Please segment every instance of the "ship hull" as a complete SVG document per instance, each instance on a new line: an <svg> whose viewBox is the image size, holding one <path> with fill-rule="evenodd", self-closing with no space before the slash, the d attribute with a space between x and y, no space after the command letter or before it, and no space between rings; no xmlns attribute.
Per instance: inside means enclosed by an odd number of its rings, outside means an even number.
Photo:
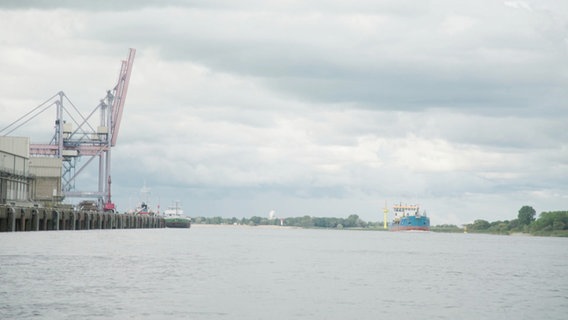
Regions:
<svg viewBox="0 0 568 320"><path fill-rule="evenodd" d="M191 226L191 220L182 218L169 218L171 219L165 218L165 224L167 228L190 228Z"/></svg>
<svg viewBox="0 0 568 320"><path fill-rule="evenodd" d="M390 231L429 231L430 229L428 225L428 227L418 226L391 226Z"/></svg>
<svg viewBox="0 0 568 320"><path fill-rule="evenodd" d="M430 231L430 220L428 217L420 215L412 215L408 216L402 217L399 221L393 222L390 226L389 230L394 231Z"/></svg>

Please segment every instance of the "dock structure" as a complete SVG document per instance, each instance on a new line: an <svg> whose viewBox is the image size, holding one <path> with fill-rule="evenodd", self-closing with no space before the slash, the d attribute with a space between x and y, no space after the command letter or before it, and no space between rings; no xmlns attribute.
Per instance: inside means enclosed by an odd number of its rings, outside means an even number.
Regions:
<svg viewBox="0 0 568 320"><path fill-rule="evenodd" d="M59 230L121 229L165 228L165 222L164 217L147 214L124 214L116 213L113 206L109 211L99 203L92 201L85 201L88 205L73 206L62 202L65 195L62 190L62 159L55 157L29 157L29 137L8 137L0 136L0 232Z"/></svg>
<svg viewBox="0 0 568 320"><path fill-rule="evenodd" d="M76 211L71 208L46 208L0 205L0 232L38 231L59 230L80 230L103 229L131 229L154 228L165 228L165 221L163 217L158 216L89 211Z"/></svg>

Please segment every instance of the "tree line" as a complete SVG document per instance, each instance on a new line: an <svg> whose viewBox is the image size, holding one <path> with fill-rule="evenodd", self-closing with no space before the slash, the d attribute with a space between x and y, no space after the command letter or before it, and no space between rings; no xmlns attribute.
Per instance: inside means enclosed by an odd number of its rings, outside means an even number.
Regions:
<svg viewBox="0 0 568 320"><path fill-rule="evenodd" d="M526 233L535 235L568 236L568 211L560 211L542 212L536 219L536 210L530 206L524 206L518 211L517 219L491 222L479 219L465 226L468 232L501 234Z"/></svg>
<svg viewBox="0 0 568 320"><path fill-rule="evenodd" d="M463 232L499 234L528 233L535 235L564 236L568 236L568 211L542 212L536 220L536 210L530 206L523 206L519 211L516 219L490 222L485 220L479 219L462 227L452 224L448 224L431 226L430 230L436 232ZM376 222L369 222L362 220L357 214L351 214L347 218L325 217L314 217L306 215L300 217L274 218L272 219L264 217L255 216L248 218L224 218L219 216L213 217L197 217L191 219L194 224L217 224L242 225L257 226L266 225L281 226L279 225L307 228L352 229L384 230L382 221Z"/></svg>
<svg viewBox="0 0 568 320"><path fill-rule="evenodd" d="M235 217L230 218L216 217L200 217L192 218L192 222L196 224L235 224L255 226L260 225L273 225L277 226L281 225L308 228L331 228L335 229L352 228L358 228L363 229L368 228L373 229L382 228L383 224L382 222L367 222L363 220L356 214L352 214L346 218L324 217L314 217L305 215L301 217L289 217L281 219L277 218L271 219L263 217L254 216L250 218L243 218L239 219Z"/></svg>

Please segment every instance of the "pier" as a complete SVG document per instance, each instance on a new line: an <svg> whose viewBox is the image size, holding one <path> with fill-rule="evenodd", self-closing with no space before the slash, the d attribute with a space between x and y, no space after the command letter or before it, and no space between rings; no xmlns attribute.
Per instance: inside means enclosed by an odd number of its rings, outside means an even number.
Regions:
<svg viewBox="0 0 568 320"><path fill-rule="evenodd" d="M76 211L72 208L60 207L53 207L49 208L41 207L22 207L6 205L0 205L0 232L38 231L59 230L80 230L103 229L131 229L154 228L165 228L165 221L163 217L158 216L89 211Z"/></svg>

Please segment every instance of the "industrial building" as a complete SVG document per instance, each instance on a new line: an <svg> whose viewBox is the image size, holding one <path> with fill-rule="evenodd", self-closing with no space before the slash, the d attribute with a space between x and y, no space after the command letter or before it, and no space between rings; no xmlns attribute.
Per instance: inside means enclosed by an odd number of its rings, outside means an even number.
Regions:
<svg viewBox="0 0 568 320"><path fill-rule="evenodd" d="M62 163L61 158L47 157L30 157L28 137L22 137L0 136L0 204L9 204L23 206L32 202L36 203L57 202L61 202L62 198L61 189L61 177Z"/></svg>

